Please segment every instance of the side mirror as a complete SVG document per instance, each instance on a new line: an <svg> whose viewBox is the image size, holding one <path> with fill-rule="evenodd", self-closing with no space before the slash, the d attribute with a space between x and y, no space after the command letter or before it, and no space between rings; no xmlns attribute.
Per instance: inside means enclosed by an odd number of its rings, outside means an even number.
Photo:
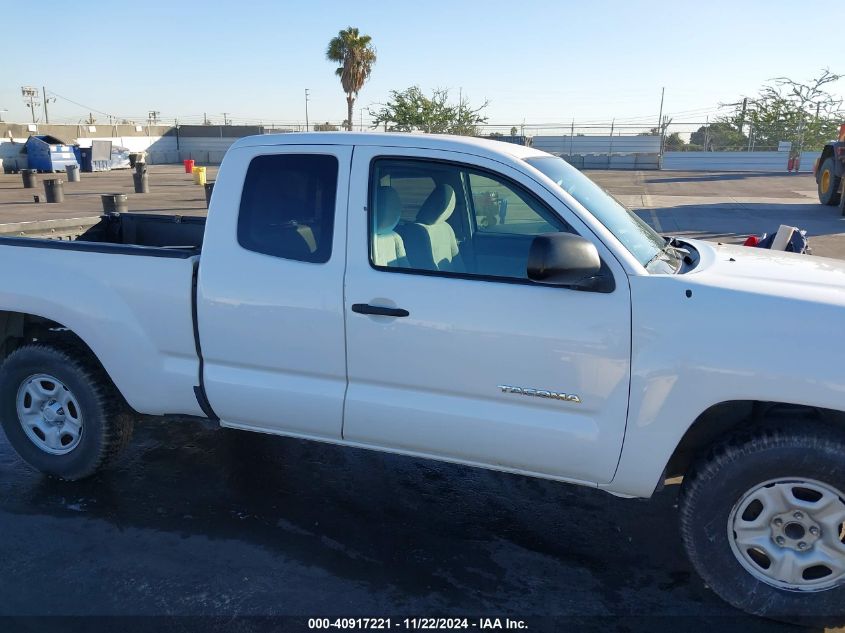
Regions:
<svg viewBox="0 0 845 633"><path fill-rule="evenodd" d="M539 235L534 238L530 247L527 268L528 278L538 283L565 286L598 292L612 292L615 286L612 274L603 265L595 245L587 239L570 233L559 232Z"/></svg>

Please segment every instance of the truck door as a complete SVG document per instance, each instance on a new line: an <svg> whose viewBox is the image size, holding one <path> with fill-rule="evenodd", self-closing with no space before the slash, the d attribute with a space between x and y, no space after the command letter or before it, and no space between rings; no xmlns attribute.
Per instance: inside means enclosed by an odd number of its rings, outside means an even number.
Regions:
<svg viewBox="0 0 845 633"><path fill-rule="evenodd" d="M356 147L351 177L346 280L348 379L343 435L348 442L510 470L598 483L611 481L617 463L625 428L630 374L630 297L626 274L612 255L563 204L517 169L480 157L439 151ZM526 278L528 248L535 234L571 230L595 242L616 283L613 292L591 292L535 284Z"/></svg>
<svg viewBox="0 0 845 633"><path fill-rule="evenodd" d="M217 181L201 259L198 289L198 328L204 361L204 381L208 399L223 425L326 439L340 439L346 381L343 294L348 176L352 147L280 145L236 148L228 153Z"/></svg>

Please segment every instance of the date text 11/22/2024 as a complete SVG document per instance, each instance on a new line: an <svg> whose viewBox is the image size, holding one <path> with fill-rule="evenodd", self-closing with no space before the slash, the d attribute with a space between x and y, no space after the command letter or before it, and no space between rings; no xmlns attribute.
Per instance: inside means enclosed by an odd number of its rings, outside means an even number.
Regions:
<svg viewBox="0 0 845 633"><path fill-rule="evenodd" d="M389 618L308 618L308 630L328 630L332 629L351 630L384 630L399 629L422 630L465 630L469 629L488 630L524 630L529 627L524 620L507 618L448 618L426 617L395 619Z"/></svg>

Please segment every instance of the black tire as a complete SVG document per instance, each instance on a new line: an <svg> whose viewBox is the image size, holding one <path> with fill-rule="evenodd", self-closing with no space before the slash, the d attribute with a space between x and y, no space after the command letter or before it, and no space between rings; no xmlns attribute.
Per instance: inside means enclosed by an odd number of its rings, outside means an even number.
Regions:
<svg viewBox="0 0 845 633"><path fill-rule="evenodd" d="M68 480L79 480L90 476L113 462L131 439L134 419L124 401L101 367L83 351L73 348L59 348L41 344L30 344L18 348L7 357L0 368L0 422L10 443L23 460L40 472ZM18 417L16 402L19 388L28 378L41 373L52 375L72 392L81 410L83 425L78 444L69 453L58 455L45 452L28 437Z"/></svg>
<svg viewBox="0 0 845 633"><path fill-rule="evenodd" d="M699 460L684 480L679 501L682 537L690 560L707 585L725 601L746 612L765 617L797 623L808 623L838 626L845 623L845 583L823 591L792 591L776 587L755 577L740 563L731 546L728 527L732 510L746 492L769 481L799 478L821 482L839 491L845 491L845 469L842 464L845 453L845 433L812 423L796 421L787 430L769 429L734 437L714 447L707 456Z"/></svg>
<svg viewBox="0 0 845 633"><path fill-rule="evenodd" d="M831 156L824 160L819 168L818 177L818 196L821 203L830 206L836 206L840 200L840 195L841 177L835 175L836 171L836 164L835 159ZM823 190L823 185L827 179L827 189ZM827 177L824 176L827 171Z"/></svg>

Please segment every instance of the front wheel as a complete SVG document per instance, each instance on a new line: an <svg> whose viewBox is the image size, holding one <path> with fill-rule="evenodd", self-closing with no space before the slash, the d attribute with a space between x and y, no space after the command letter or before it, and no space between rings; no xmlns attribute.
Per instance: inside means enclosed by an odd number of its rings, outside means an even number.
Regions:
<svg viewBox="0 0 845 633"><path fill-rule="evenodd" d="M747 612L766 617L797 622L817 622L839 626L845 622L845 467L845 433L797 422L788 430L767 430L725 442L714 449L709 456L699 461L683 484L680 501L682 537L691 561L707 584L727 602Z"/></svg>
<svg viewBox="0 0 845 633"><path fill-rule="evenodd" d="M841 177L835 175L835 168L836 166L834 157L829 157L824 160L819 169L818 182L818 196L821 203L825 205L836 206L840 200L839 188L841 183Z"/></svg>
<svg viewBox="0 0 845 633"><path fill-rule="evenodd" d="M82 479L93 474L114 460L129 441L134 422L119 394L101 368L80 350L62 349L40 344L33 344L18 348L7 357L0 368L0 422L10 443L22 459L41 472L70 480Z"/></svg>

